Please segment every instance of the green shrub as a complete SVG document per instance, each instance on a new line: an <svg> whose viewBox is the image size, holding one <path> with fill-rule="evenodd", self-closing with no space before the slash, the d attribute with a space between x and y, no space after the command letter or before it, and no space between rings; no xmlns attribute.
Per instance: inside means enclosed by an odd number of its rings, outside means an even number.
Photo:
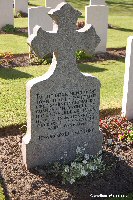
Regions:
<svg viewBox="0 0 133 200"><path fill-rule="evenodd" d="M16 32L16 28L13 27L15 26L8 24L6 25L3 27L2 26L2 31L4 31L6 33L12 33Z"/></svg>
<svg viewBox="0 0 133 200"><path fill-rule="evenodd" d="M80 50L76 52L76 57L77 61L83 61L88 59L93 56L91 55L89 55L84 52L86 51Z"/></svg>

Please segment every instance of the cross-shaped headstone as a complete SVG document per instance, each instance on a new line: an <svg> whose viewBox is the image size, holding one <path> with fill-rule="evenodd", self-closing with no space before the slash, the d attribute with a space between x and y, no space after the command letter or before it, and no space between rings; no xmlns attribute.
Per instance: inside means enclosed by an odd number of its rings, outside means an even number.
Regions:
<svg viewBox="0 0 133 200"><path fill-rule="evenodd" d="M56 52L58 55L57 62L57 66L64 67L69 65L70 69L73 65L75 68L76 64L76 61L75 52L80 49L85 51L89 53L93 53L97 45L99 44L100 40L99 36L96 34L95 30L91 25L87 25L83 28L79 30L76 30L76 25L77 19L83 14L77 10L76 10L70 5L65 3L61 3L55 8L57 9L53 9L48 13L54 21L55 22L55 26L53 32L48 32L44 31L41 27L37 26L34 28L34 32L32 36L30 37L29 42L35 53L41 58L43 58L46 54Z"/></svg>
<svg viewBox="0 0 133 200"><path fill-rule="evenodd" d="M100 93L100 83L98 79L88 74L83 74L77 69L75 53L78 49L83 49L90 53L94 51L100 40L92 26L88 25L80 30L76 31L76 22L81 13L68 4L64 3L60 3L55 9L50 11L49 14L55 22L54 30L51 32L46 32L39 27L35 27L34 34L30 37L29 41L35 53L42 58L45 54L54 52L56 56L56 60L54 60L48 72L42 76L34 79L28 82L26 90L27 102L27 134L23 137L22 144L23 160L27 168L31 168L40 165L48 164L56 161L60 161L65 152L65 161L72 161L75 157L77 146L84 147L85 144L85 153L92 155L96 155L102 147L102 136L99 131L99 115Z"/></svg>

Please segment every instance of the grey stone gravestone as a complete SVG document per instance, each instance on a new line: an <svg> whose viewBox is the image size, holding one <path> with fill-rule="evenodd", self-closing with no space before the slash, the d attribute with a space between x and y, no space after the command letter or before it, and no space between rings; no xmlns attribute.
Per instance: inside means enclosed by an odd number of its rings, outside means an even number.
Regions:
<svg viewBox="0 0 133 200"><path fill-rule="evenodd" d="M100 40L96 33L94 28L90 25L88 25L77 31L76 28L76 22L81 13L70 5L65 3L61 3L56 8L51 10L49 14L55 22L55 26L53 32L46 32L40 27L36 26L34 29L34 34L29 38L29 42L37 55L42 58L46 54L54 52L56 59L54 59L48 72L41 77L36 78L28 82L26 90L27 90L27 133L23 138L22 144L23 160L27 168L31 168L39 165L48 164L57 161L67 152L66 162L74 159L77 146L81 147L86 143L88 144L85 152L94 155L100 151L102 147L102 136L99 130L99 112L100 90L100 83L98 79L88 74L84 74L79 71L76 64L76 59L75 52L79 49L84 49L89 53L93 53Z"/></svg>

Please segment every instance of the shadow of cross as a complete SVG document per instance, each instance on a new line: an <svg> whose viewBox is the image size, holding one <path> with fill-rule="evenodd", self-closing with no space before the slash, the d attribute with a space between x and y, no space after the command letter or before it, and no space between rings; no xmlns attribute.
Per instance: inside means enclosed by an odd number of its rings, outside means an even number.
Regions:
<svg viewBox="0 0 133 200"><path fill-rule="evenodd" d="M41 27L37 26L34 29L33 33L29 39L28 41L34 51L38 57L42 58L47 54L55 52L57 62L57 66L64 67L64 69L67 65L67 70L68 72L68 68L72 69L72 65L74 68L76 65L76 57L75 52L80 49L81 50L85 50L87 53L92 54L97 46L99 44L100 40L99 36L97 35L93 26L89 25L89 24L79 30L76 30L76 23L78 18L82 13L77 10L76 10L70 5L66 3L60 3L55 9L51 9L49 13L48 13L51 18L52 18L54 22L54 26L53 31L49 32L44 31Z"/></svg>

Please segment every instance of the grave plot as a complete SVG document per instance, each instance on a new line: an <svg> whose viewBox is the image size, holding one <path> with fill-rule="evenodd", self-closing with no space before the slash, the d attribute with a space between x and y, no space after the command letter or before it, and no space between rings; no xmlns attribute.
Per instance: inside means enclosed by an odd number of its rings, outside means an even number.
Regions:
<svg viewBox="0 0 133 200"><path fill-rule="evenodd" d="M1 104L0 129L0 151L1 159L0 164L1 174L0 199L6 198L17 199L74 199L78 200L85 199L91 199L100 194L104 195L108 198L118 199L118 197L125 199L127 195L132 199L133 178L132 165L133 161L132 138L132 122L121 116L125 66L125 60L126 53L125 48L127 41L127 37L132 35L133 28L132 13L132 7L128 2L125 9L123 1L113 10L112 4L108 4L111 12L109 19L110 28L108 31L108 37L107 52L87 57L79 48L87 46L83 36L89 32L84 28L80 32L80 27L74 28L72 32L66 25L63 29L69 31L62 34L61 28L58 32L52 33L46 31L53 31L44 28L38 31L44 44L48 43L52 46L47 45L47 50L41 44L37 47L39 55L41 50L42 54L51 50L55 54L51 67L48 65L33 65L29 64L29 51L27 43L28 33L28 18L15 18L15 27L17 27L17 32L10 33L0 32L0 85L1 91L0 100ZM27 170L24 168L21 147L22 139L26 133L30 132L30 117L32 116L31 123L31 138L26 148L30 145L34 144L35 151L28 153L32 158L30 162L35 163L36 157L45 152L39 153L40 149L36 145L43 145L47 141L47 145L43 149L47 148L48 162L51 158L59 156L63 154L58 164L48 166L42 165L39 159L40 166ZM101 137L96 141L96 136L99 135L99 125L102 131L103 137L102 152L94 158L89 155L90 150L99 151L98 143L101 147ZM83 11L83 17L84 17L84 7L87 1L77 1L74 2L74 8ZM27 88L27 104L31 109L32 115L29 114L28 123L28 128L26 124L26 83L29 82ZM35 5L42 6L39 1L30 0L30 5ZM73 152L81 158L76 160L70 158ZM61 164L68 156L70 163L63 165ZM94 40L89 38L89 49L93 48L90 44L94 44ZM36 37L31 42L36 50ZM70 148L64 152L64 148L69 147L65 144L71 143ZM69 19L68 24L72 28L74 24ZM101 83L100 98L99 97L99 79ZM98 112L100 99L100 120L98 120L99 116ZM45 33L48 37L45 41L43 36ZM44 80L45 76L51 76L48 79ZM93 127L96 131L96 126L98 131L94 134ZM39 76L42 76L42 86L40 80ZM57 43L63 48L57 48ZM44 24L41 16L40 23ZM70 55L68 60L66 52ZM73 49L76 43L77 49ZM2 195L2 187L5 193ZM58 38L56 41L53 34ZM67 43L69 37L71 42ZM80 18L81 22L85 18ZM53 40L48 39L53 36ZM28 156L26 161L28 166ZM63 55L60 57L64 48ZM75 58L72 51L76 54ZM75 63L77 58L78 64ZM83 74L91 74L86 76ZM88 147L88 140L90 143Z"/></svg>

